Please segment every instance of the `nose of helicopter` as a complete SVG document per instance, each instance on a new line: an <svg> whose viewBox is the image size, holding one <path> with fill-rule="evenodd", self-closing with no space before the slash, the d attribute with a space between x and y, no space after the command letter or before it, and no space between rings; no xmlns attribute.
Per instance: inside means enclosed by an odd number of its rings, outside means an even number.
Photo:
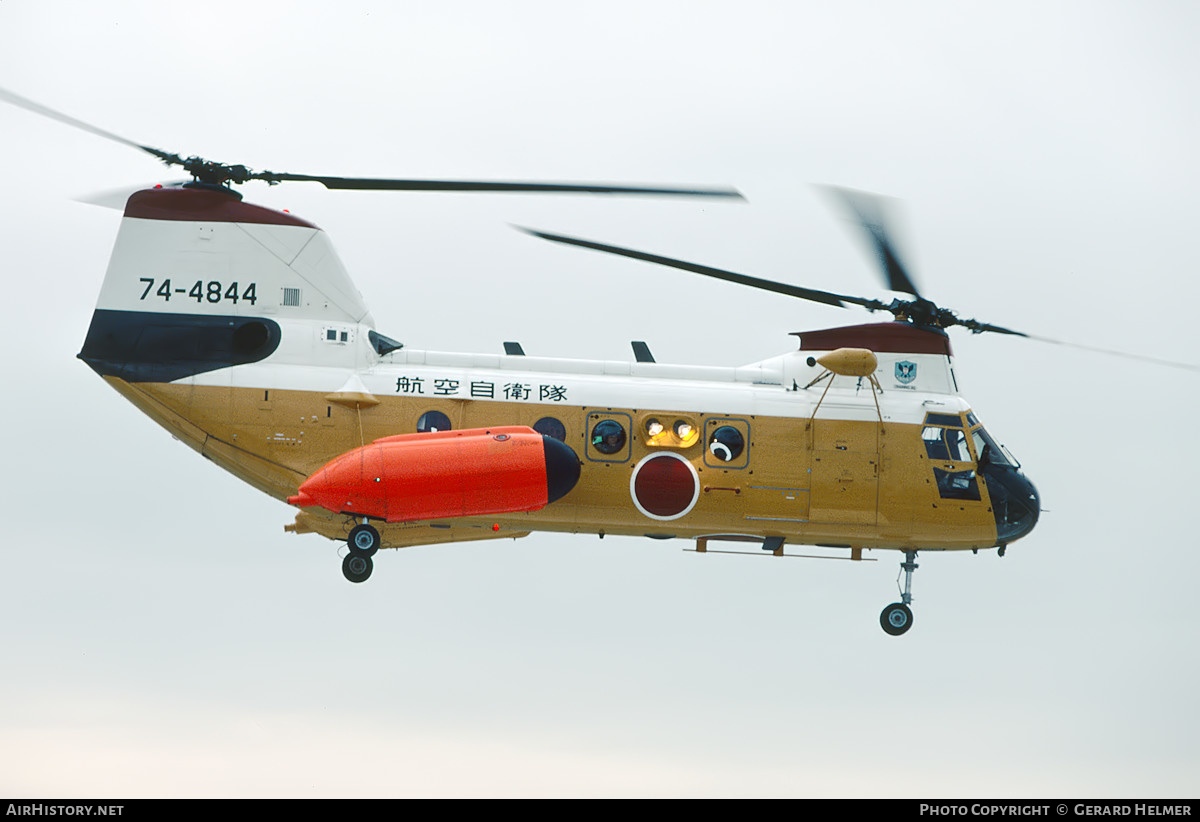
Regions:
<svg viewBox="0 0 1200 822"><path fill-rule="evenodd" d="M1021 538L1031 532L1038 521L1040 510L1040 497L1032 482L1014 466L985 465L982 471L991 501L997 532L997 543L1003 545Z"/></svg>

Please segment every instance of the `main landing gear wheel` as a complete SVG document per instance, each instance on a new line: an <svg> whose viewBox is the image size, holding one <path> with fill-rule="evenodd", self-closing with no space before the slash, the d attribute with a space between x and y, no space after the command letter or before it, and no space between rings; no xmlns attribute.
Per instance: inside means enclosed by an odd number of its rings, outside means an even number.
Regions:
<svg viewBox="0 0 1200 822"><path fill-rule="evenodd" d="M354 583L360 583L366 581L371 575L373 568L373 561L370 556L359 552L351 551L343 560L342 571L347 580Z"/></svg>
<svg viewBox="0 0 1200 822"><path fill-rule="evenodd" d="M354 527L349 534L347 541L351 552L370 558L376 553L380 546L380 536L377 530L371 525L364 523Z"/></svg>
<svg viewBox="0 0 1200 822"><path fill-rule="evenodd" d="M906 632L912 626L913 616L911 610L908 606L902 603L893 603L886 607L880 615L880 624L885 632L893 636L899 636Z"/></svg>
<svg viewBox="0 0 1200 822"><path fill-rule="evenodd" d="M346 579L354 583L361 583L369 578L373 570L373 562L372 558L379 548L381 543L379 532L371 525L364 522L352 528L347 539L349 551L343 560L342 571Z"/></svg>

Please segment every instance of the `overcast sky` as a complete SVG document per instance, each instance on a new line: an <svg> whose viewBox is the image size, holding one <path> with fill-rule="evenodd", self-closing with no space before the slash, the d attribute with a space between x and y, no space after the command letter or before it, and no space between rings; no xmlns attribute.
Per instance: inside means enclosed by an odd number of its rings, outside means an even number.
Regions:
<svg viewBox="0 0 1200 822"><path fill-rule="evenodd" d="M1195 796L1200 788L1196 485L1198 374L991 335L954 335L961 387L982 421L1022 462L1047 508L1036 530L1007 553L920 555L911 632L897 640L879 630L878 611L897 598L898 554L874 551L871 564L693 555L681 543L562 535L381 553L368 584L345 582L334 542L282 532L295 513L207 463L140 414L77 359L120 216L75 200L92 192L177 178L144 154L1 105L5 177L0 193L7 315L2 496L8 535L0 580L0 794L63 796ZM529 353L604 359L630 358L629 339L646 339L660 362L739 365L793 349L792 331L866 321L870 317L534 240L509 224L577 235L839 293L886 297L868 254L811 183L831 183L889 194L901 200L905 252L925 294L968 317L1082 344L1197 362L1195 225L1200 214L1200 11L1192 2L638 3L56 3L0 1L0 86L150 146L273 171L333 175L732 184L748 203L539 196L329 192L318 186L244 187L246 199L293 212L327 229L383 332L415 348L499 352L502 340L520 340Z"/></svg>

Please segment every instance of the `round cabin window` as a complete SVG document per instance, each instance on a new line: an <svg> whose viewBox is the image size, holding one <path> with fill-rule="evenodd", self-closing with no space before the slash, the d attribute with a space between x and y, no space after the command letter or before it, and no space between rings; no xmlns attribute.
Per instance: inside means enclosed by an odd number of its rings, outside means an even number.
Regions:
<svg viewBox="0 0 1200 822"><path fill-rule="evenodd" d="M566 430L564 424L556 418L550 417L543 417L536 422L533 426L534 431L557 440L564 443L566 439Z"/></svg>
<svg viewBox="0 0 1200 822"><path fill-rule="evenodd" d="M621 424L611 419L607 419L599 422L592 428L591 441L593 447L602 454L609 455L616 454L624 448L626 441L626 432Z"/></svg>
<svg viewBox="0 0 1200 822"><path fill-rule="evenodd" d="M737 459L741 454L745 445L743 436L739 430L732 426L721 426L714 431L709 441L708 447L711 454L718 460L724 462L731 462Z"/></svg>
<svg viewBox="0 0 1200 822"><path fill-rule="evenodd" d="M452 427L449 418L443 413L439 411L428 411L419 418L417 424L417 432L421 433L425 433L441 431L449 431Z"/></svg>

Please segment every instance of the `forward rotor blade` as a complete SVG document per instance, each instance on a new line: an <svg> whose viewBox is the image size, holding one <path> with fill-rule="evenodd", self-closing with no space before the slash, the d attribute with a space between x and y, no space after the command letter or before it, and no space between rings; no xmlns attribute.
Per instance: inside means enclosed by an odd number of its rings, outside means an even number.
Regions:
<svg viewBox="0 0 1200 822"><path fill-rule="evenodd" d="M877 301L841 295L786 284L652 254L565 236L546 233L522 227L515 227L534 236L554 242L586 248L667 266L739 284L839 307L844 307L846 302L860 305L873 309L881 309L885 306Z"/></svg>
<svg viewBox="0 0 1200 822"><path fill-rule="evenodd" d="M887 231L886 200L880 196L865 192L831 186L820 186L831 196L847 208L865 233L877 256L888 288L893 291L907 293L920 298L920 294L899 257L894 244Z"/></svg>
<svg viewBox="0 0 1200 822"><path fill-rule="evenodd" d="M1164 359L1115 350L1083 345L1035 335L1023 335L1030 339L1045 343L1053 344L1107 355L1120 357L1200 373L1200 365Z"/></svg>
<svg viewBox="0 0 1200 822"><path fill-rule="evenodd" d="M967 319L961 320L956 318L948 325L957 325L968 329L975 333L991 332L1024 337L1030 337L1030 335L1025 333L1002 327L977 321L972 319Z"/></svg>
<svg viewBox="0 0 1200 822"><path fill-rule="evenodd" d="M329 189L352 190L410 191L530 192L567 193L631 194L744 198L737 189L718 187L699 187L689 188L622 186L586 183L556 183L508 182L355 178L263 172L250 176L270 183L283 182L317 182Z"/></svg>
<svg viewBox="0 0 1200 822"><path fill-rule="evenodd" d="M0 87L0 99L17 106L109 140L117 142L146 152L165 162L180 162L180 157L148 146L143 145L57 111L18 95Z"/></svg>
<svg viewBox="0 0 1200 822"><path fill-rule="evenodd" d="M955 321L949 324L963 326L975 333L993 332L1022 337L1039 342L1063 346L1105 355L1114 356L1200 373L1200 365L1181 362L1116 350L1084 345L1026 333L972 320L959 320L955 317Z"/></svg>

